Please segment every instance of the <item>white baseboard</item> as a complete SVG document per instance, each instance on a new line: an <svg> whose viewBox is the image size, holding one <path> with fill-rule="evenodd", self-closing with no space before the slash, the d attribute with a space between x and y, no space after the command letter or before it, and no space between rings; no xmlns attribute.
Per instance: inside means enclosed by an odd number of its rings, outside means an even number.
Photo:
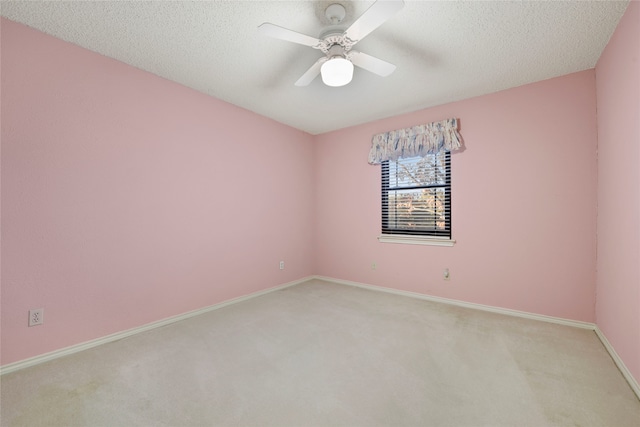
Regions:
<svg viewBox="0 0 640 427"><path fill-rule="evenodd" d="M0 367L0 375L7 374L22 369L59 358L134 335L196 316L231 305L289 287L294 286L312 279L312 277L305 277L305 278L267 289L232 299L216 304L154 322L130 329L92 340L67 347L47 353L26 359L8 364Z"/></svg>
<svg viewBox="0 0 640 427"><path fill-rule="evenodd" d="M314 276L315 279L377 291L415 298L468 308L490 312L535 320L553 323L585 329L595 330L596 325L592 323L572 320L515 310L467 302L451 299L389 288L373 285L350 281L321 276Z"/></svg>
<svg viewBox="0 0 640 427"><path fill-rule="evenodd" d="M605 347L620 371L629 384L630 386L640 400L640 386L637 381L633 376L615 350L599 327L596 326L595 331L596 334Z"/></svg>
<svg viewBox="0 0 640 427"><path fill-rule="evenodd" d="M616 365L636 395L640 398L640 387L638 383L602 332L596 324L549 316L485 305L467 302L405 291L373 285L350 281L321 276L314 276L315 279L382 292L415 298L473 309L529 319L553 323L585 329L593 330L604 346L614 361Z"/></svg>

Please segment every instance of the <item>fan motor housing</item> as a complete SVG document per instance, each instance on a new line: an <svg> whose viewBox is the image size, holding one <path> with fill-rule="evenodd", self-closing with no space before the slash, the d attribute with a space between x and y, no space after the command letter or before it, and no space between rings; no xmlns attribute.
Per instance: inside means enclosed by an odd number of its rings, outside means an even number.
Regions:
<svg viewBox="0 0 640 427"><path fill-rule="evenodd" d="M346 52L350 50L354 44L351 40L344 36L345 28L336 26L331 26L323 31L319 38L323 41L317 48L327 54L334 46L338 46Z"/></svg>
<svg viewBox="0 0 640 427"><path fill-rule="evenodd" d="M344 26L334 25L325 28L320 34L318 39L325 40L330 37L338 36L342 36L344 33L346 29Z"/></svg>

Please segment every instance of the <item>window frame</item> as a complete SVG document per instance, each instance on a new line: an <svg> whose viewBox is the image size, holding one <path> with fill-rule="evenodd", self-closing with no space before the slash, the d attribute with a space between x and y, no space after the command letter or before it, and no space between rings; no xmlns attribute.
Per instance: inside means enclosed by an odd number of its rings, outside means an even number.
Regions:
<svg viewBox="0 0 640 427"><path fill-rule="evenodd" d="M397 187L391 187L390 184L389 160L381 162L381 234L378 238L379 242L390 243L421 244L443 246L452 246L456 242L452 238L452 199L451 176L451 152L445 151L445 184L433 184L421 186ZM393 228L389 225L388 198L389 191L398 190L421 190L430 188L443 188L445 192L445 215L447 219L448 227L444 230L412 230ZM438 154L429 154L429 156L435 156Z"/></svg>

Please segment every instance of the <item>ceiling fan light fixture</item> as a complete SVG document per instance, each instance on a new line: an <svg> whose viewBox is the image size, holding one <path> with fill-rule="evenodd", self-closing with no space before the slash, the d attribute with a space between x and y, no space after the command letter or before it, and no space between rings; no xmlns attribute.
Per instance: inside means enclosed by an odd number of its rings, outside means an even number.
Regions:
<svg viewBox="0 0 640 427"><path fill-rule="evenodd" d="M322 64L321 71L321 75L323 83L328 86L337 87L343 86L347 84L352 80L354 67L352 62L341 56L336 56L331 58Z"/></svg>

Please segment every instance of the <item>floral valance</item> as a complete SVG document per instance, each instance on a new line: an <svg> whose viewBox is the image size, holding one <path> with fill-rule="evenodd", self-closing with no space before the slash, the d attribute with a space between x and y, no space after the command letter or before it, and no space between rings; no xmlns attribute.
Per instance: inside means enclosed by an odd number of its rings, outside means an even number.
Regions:
<svg viewBox="0 0 640 427"><path fill-rule="evenodd" d="M440 121L374 135L372 139L372 145L369 157L369 164L379 164L387 160L395 160L401 158L424 156L442 151L454 151L460 148L462 139L458 131L458 123L456 118Z"/></svg>

